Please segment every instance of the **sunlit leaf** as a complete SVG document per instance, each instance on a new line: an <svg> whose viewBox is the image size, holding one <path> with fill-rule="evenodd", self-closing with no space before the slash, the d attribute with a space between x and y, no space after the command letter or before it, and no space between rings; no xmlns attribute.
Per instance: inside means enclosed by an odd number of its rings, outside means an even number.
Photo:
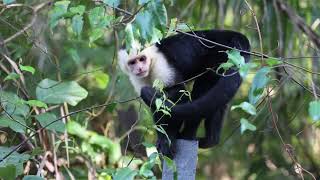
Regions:
<svg viewBox="0 0 320 180"><path fill-rule="evenodd" d="M36 89L36 91L37 99L41 101L46 103L59 104L66 102L71 105L73 106L77 105L80 101L86 98L88 94L88 92L74 81L66 82L60 82L62 83L53 80L47 79L43 79L38 85Z"/></svg>
<svg viewBox="0 0 320 180"><path fill-rule="evenodd" d="M108 86L110 78L109 79L109 75L100 71L96 72L95 71L94 76L96 84L97 87L101 89L105 89Z"/></svg>
<svg viewBox="0 0 320 180"><path fill-rule="evenodd" d="M19 63L19 67L22 71L26 71L32 73L30 74L34 74L35 73L35 69L31 66L24 66L20 64Z"/></svg>
<svg viewBox="0 0 320 180"><path fill-rule="evenodd" d="M230 50L226 51L226 52L228 56L228 61L233 64L238 68L239 68L244 65L245 65L245 60L243 56L241 56L239 51L235 50L231 49L233 50Z"/></svg>
<svg viewBox="0 0 320 180"><path fill-rule="evenodd" d="M45 128L52 131L54 132L57 132L64 133L65 129L65 124L60 120L56 121L58 119L57 118L55 114L51 113L43 113L35 116L36 119L40 124L43 127L47 126L48 124L52 124ZM56 122L52 123L54 121Z"/></svg>
<svg viewBox="0 0 320 180"><path fill-rule="evenodd" d="M270 67L273 66L278 65L284 63L278 59L272 58L268 58L265 60L269 67L270 65Z"/></svg>
<svg viewBox="0 0 320 180"><path fill-rule="evenodd" d="M74 14L76 14L83 15L85 11L85 6L81 5L79 5L75 7L70 7L70 12Z"/></svg>
<svg viewBox="0 0 320 180"><path fill-rule="evenodd" d="M309 103L309 116L313 119L311 120L316 121L320 120L320 100L315 100L317 101L313 101Z"/></svg>
<svg viewBox="0 0 320 180"><path fill-rule="evenodd" d="M251 104L247 102L242 102L241 104L237 105L231 107L231 110L238 109L236 108L241 108L241 109L249 114L254 115L256 115L256 108Z"/></svg>
<svg viewBox="0 0 320 180"><path fill-rule="evenodd" d="M101 28L99 28L92 30L89 34L89 42L91 43L95 41L101 37L103 36L104 32L105 31Z"/></svg>
<svg viewBox="0 0 320 180"><path fill-rule="evenodd" d="M48 106L44 103L38 100L29 100L24 102L30 106L33 106L43 108L48 108Z"/></svg>
<svg viewBox="0 0 320 180"><path fill-rule="evenodd" d="M172 35L170 34L174 33L175 29L176 31L177 23L177 18L172 18L170 21L169 29L167 33L167 36Z"/></svg>
<svg viewBox="0 0 320 180"><path fill-rule="evenodd" d="M228 62L220 64L216 71L218 73L220 73L220 70L223 69L223 70L222 74L226 72L228 70L234 66L234 64L230 62Z"/></svg>
<svg viewBox="0 0 320 180"><path fill-rule="evenodd" d="M159 98L158 97L155 101L156 109L159 110L161 108L162 104L162 100Z"/></svg>
<svg viewBox="0 0 320 180"><path fill-rule="evenodd" d="M241 132L242 135L246 130L255 131L256 131L256 126L250 123L247 119L243 118L242 117L240 121L241 125L241 128L240 126Z"/></svg>

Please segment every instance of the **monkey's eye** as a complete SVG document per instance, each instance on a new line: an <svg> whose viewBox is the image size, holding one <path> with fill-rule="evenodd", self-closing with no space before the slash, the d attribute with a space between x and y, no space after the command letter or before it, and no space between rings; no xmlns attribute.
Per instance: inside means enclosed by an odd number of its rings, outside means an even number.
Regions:
<svg viewBox="0 0 320 180"><path fill-rule="evenodd" d="M142 62L146 61L146 56L141 56L143 57L140 57L139 61Z"/></svg>
<svg viewBox="0 0 320 180"><path fill-rule="evenodd" d="M137 62L135 61L131 61L127 63L130 65L133 65Z"/></svg>

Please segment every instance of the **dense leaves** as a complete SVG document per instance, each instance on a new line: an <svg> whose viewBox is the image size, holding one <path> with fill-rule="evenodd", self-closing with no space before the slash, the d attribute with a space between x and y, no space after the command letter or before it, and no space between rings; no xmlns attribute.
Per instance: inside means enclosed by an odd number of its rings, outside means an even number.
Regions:
<svg viewBox="0 0 320 180"><path fill-rule="evenodd" d="M319 98L319 56L317 58L319 29L319 3L304 0L246 1L227 0L223 1L147 0L119 0L83 1L59 0L49 3L33 0L23 1L11 0L3 0L0 4L0 144L0 179L56 179L59 173L65 179L160 179L163 161L173 170L176 178L177 168L173 160L158 154L156 147L156 130L168 137L162 125L152 123L152 113L138 99L125 75L117 67L117 49L125 46L128 52L134 49L142 48L180 31L188 31L213 28L239 31L248 37L253 55L246 63L238 50L228 50L221 52L228 57L228 61L217 67L210 67L220 76L232 76L237 70L243 79L241 88L232 101L226 113L219 145L211 149L199 150L199 154L196 179L295 179L299 178L312 179L310 172L319 180L320 175L319 136L320 103ZM157 112L170 116L170 107L166 107L164 102L168 100L164 92L164 85L159 81L154 81L154 87L159 90L161 97L155 100ZM192 83L186 83L186 89L180 92L191 100ZM206 133L202 124L198 132L199 138ZM265 53L265 57L261 58L258 53ZM206 43L209 48L217 46ZM186 49L186 55L193 50ZM253 13L248 6L253 7Z"/></svg>

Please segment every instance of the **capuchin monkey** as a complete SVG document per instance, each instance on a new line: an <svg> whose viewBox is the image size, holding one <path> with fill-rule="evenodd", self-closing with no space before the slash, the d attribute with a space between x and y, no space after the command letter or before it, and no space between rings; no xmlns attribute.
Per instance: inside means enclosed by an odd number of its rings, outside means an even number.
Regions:
<svg viewBox="0 0 320 180"><path fill-rule="evenodd" d="M122 48L118 53L119 63L120 67L128 76L135 90L141 97L145 103L151 107L151 111L154 112L154 120L156 124L161 124L167 134L169 139L163 133L158 133L157 147L160 152L167 156L173 157L175 152L175 141L177 138L190 140L197 140L196 133L201 120L204 120L205 133L205 137L199 138L199 148L208 148L216 145L219 141L223 118L226 107L237 91L241 83L241 78L238 72L234 69L230 69L225 73L229 76L218 75L215 71L221 64L227 62L228 58L226 52L228 49L224 47L208 43L186 34L177 34L170 37L163 39L159 42L140 51L133 50L129 54ZM206 30L202 31L187 32L194 35L234 48L245 51L250 51L250 45L248 39L242 34L237 32L226 30ZM161 98L161 93L152 87L152 82L157 79L161 80L164 83L166 96L173 102L179 101L173 106L169 101L165 101L166 107L171 107L170 116L164 115L160 112L156 111L155 98ZM191 94L191 102L187 96L182 96L180 90L184 90L185 88L182 82L187 80L195 77ZM247 63L250 57L249 54L241 52ZM213 71L208 71L209 67Z"/></svg>

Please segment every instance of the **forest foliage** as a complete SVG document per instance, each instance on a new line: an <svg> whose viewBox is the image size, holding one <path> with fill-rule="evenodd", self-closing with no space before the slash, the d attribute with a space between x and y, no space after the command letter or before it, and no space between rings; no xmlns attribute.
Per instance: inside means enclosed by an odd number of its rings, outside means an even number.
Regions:
<svg viewBox="0 0 320 180"><path fill-rule="evenodd" d="M0 179L45 179L49 178L62 179L155 179L161 177L161 157L172 167L176 168L172 160L157 153L155 146L156 131L164 132L162 126L154 126L149 109L135 93L127 78L117 66L117 51L124 43L127 50L135 47L138 40L143 46L147 46L173 34L204 29L228 29L241 32L249 38L251 45L251 62L245 63L238 50L232 49L227 51L228 61L216 68L216 72L222 76L230 68L237 68L243 80L241 88L229 106L225 119L220 144L210 149L200 149L197 168L197 179L316 179L320 178L320 99L320 0L259 0L255 1L241 0L205 0L201 1L165 0L63 0L53 1L31 0L2 0L0 6ZM170 109L162 106L162 102L159 98L156 103L159 111L170 114ZM202 126L198 131L199 136L203 135L204 131ZM204 40L207 44L218 45L213 42Z"/></svg>

